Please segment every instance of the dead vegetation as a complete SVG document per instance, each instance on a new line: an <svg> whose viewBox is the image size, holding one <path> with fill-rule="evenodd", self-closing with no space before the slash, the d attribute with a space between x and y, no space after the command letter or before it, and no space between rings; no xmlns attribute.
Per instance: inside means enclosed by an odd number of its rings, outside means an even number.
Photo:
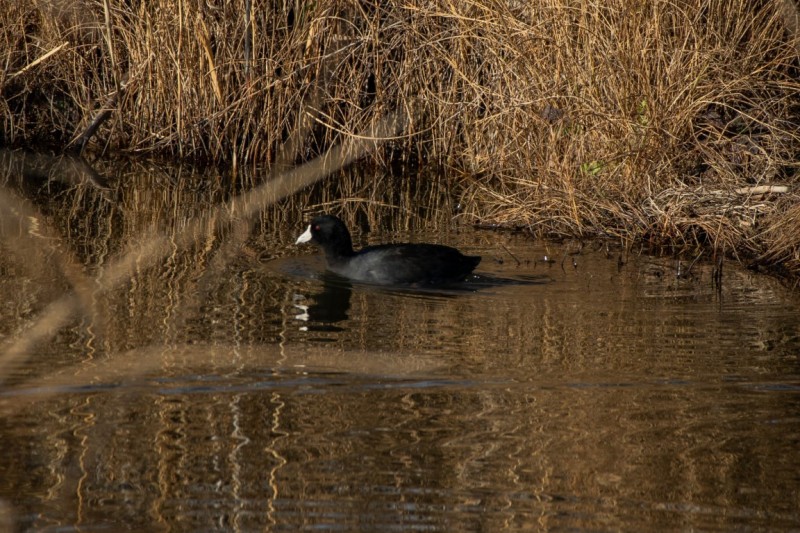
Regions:
<svg viewBox="0 0 800 533"><path fill-rule="evenodd" d="M797 9L792 0L659 0L654 2L567 0L464 2L414 0L403 3L330 1L256 4L247 20L247 1L110 3L97 0L1 0L0 21L0 135L4 143L70 145L107 111L88 147L93 151L166 156L215 163L283 168L307 161L385 115L396 111L408 117L404 136L388 141L374 157L383 163L399 159L413 165L435 164L447 169L462 205L464 220L527 228L537 234L599 235L678 248L699 248L800 272L800 212L797 208L797 170L800 151Z"/></svg>

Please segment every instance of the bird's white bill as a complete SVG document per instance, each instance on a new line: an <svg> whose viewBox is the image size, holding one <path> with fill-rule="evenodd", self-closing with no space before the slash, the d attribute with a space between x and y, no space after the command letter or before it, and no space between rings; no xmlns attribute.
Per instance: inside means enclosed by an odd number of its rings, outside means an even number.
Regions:
<svg viewBox="0 0 800 533"><path fill-rule="evenodd" d="M299 244L309 242L312 238L311 229L311 225L309 225L304 233L298 237L295 244Z"/></svg>

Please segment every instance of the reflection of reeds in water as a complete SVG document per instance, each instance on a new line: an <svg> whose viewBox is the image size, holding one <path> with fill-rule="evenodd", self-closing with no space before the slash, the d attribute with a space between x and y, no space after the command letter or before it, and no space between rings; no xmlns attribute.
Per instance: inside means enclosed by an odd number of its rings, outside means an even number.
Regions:
<svg viewBox="0 0 800 533"><path fill-rule="evenodd" d="M30 173L31 160L5 153L2 197L4 265L13 265L15 273L4 286L3 301L18 301L17 282L35 286L27 312L3 311L6 338L14 339L1 350L3 378L36 392L3 399L4 416L41 402L56 413L50 423L42 423L41 443L48 449L43 485L48 487L47 503L74 506L78 521L92 521L96 507L88 502L110 491L135 503L148 517L173 516L172 502L188 497L185 487L203 460L222 462L224 482L243 487L245 498L268 476L272 482L244 511L265 511L288 478L279 467L298 452L286 417L306 423L316 415L353 424L344 406L303 407L283 414L284 393L231 396L224 393L203 399L153 393L152 383L142 376L168 376L207 367L211 376L235 376L241 368L266 368L278 374L273 385L280 388L281 374L302 376L305 370L402 378L436 370L441 363L421 355L410 358L393 351L385 355L364 350L374 340L315 349L278 346L281 326L269 323L286 313L286 289L230 266L225 247L240 240L241 223L266 209L261 234L291 242L276 224L291 217L293 233L297 231L296 201L317 209L334 209L355 217L355 205L334 202L344 192L361 199L365 222L384 228L385 212L394 213L392 230L403 231L422 208L421 202L442 221L450 221L449 211L439 210L444 189L399 190L382 186L382 179L352 179L303 194L286 208L265 203L281 196L273 191L265 201L257 198L225 200L221 189L197 188L189 175L176 177L161 172L120 174L95 185L56 166L34 177ZM124 384L122 394L106 398L90 393L74 404L74 391L94 385L105 387ZM412 315L403 315L398 328L406 338L398 348L414 349L423 339L413 340ZM209 448L195 440L199 430L227 443ZM263 417L269 417L271 435L251 432ZM379 312L379 302L374 298L359 307L364 312ZM242 433L242 448L228 447L226 438ZM246 446L246 439L258 439L258 450L268 449L268 458ZM190 342L208 343L209 348L186 346ZM370 331L363 328L357 335L369 337Z"/></svg>
<svg viewBox="0 0 800 533"><path fill-rule="evenodd" d="M770 502L736 491L741 482L769 472L785 461L744 437L741 452L712 431L686 432L708 422L695 406L715 404L715 416L737 431L735 391L690 386L669 389L615 385L620 375L586 376L594 366L625 370L638 363L662 325L653 320L644 335L625 330L638 324L601 318L624 313L631 301L599 302L592 292L600 277L559 298L509 299L487 311L484 299L463 294L445 306L433 296L408 297L402 306L390 307L386 292L354 290L350 335L333 336L313 349L285 333L298 324L283 323L291 296L284 285L235 262L248 260L227 249L250 209L224 210L233 204L221 189L200 187L187 175L171 183L169 173L155 172L142 179L137 170L111 180L105 189L87 183L61 185L62 173L42 182L55 197L23 191L11 172L2 195L3 261L37 287L24 317L3 310L3 328L36 322L44 307L83 280L87 295L72 298L76 326L61 329L73 342L68 354L51 353L68 343L43 341L21 355L49 358L29 376L11 375L26 393L2 398L3 419L14 422L20 413L50 413L36 428L3 432L4 446L35 451L44 506L65 508L66 521L89 524L124 515L140 527L179 520L190 529L220 507L243 529L256 529L271 520L302 527L313 523L322 508L348 520L364 519L364 504L381 523L407 523L431 505L456 501L469 511L447 516L443 529L469 530L477 516L490 531L510 522L533 527L556 522L554 508L572 516L582 504L591 512L596 499L615 511L642 498L637 486L692 502L708 487L727 500L769 510ZM337 181L265 208L258 234L247 241L279 256L275 243L292 242L299 206L341 212L354 227L358 221L402 232L415 224L419 212L446 226L451 217L441 188L400 191L370 177ZM699 328L677 307L658 316L685 324L687 337ZM678 338L659 340L668 356L692 354ZM27 462L6 466L7 479L30 479ZM475 368L479 383L459 382L460 365ZM290 292L314 291L319 284L297 282ZM13 300L14 280L3 285L3 302ZM638 309L658 315L659 300ZM85 357L82 365L62 358ZM388 351L380 335L391 335ZM561 372L580 383L564 383ZM761 424L776 434L784 428ZM613 516L598 523L617 525ZM658 356L643 364L657 366Z"/></svg>
<svg viewBox="0 0 800 533"><path fill-rule="evenodd" d="M41 315L5 348L0 363L0 376L4 374L38 342L47 339L79 310L94 317L94 309L81 308L80 294L85 304L89 297L85 293L85 286L93 285L91 298L95 299L129 281L135 273L149 269L166 259L166 277L178 271L177 279L185 280L183 269L203 266L188 258L179 259L186 250L194 247L204 255L216 249L216 230L243 232L248 226L236 222L251 220L266 207L315 182L364 154L366 150L384 138L396 135L402 126L397 116L389 116L373 127L305 165L288 171L245 194L236 197L204 212L181 216L177 213L170 213L174 230L166 233L150 226L142 227L140 233L130 232L124 247L115 258L101 256L103 264L94 264L90 282L78 274L73 261L64 260L64 268L74 282L77 293L69 292L42 310ZM17 233L31 235L33 220L43 221L44 217L32 216L24 211L12 209L16 199L4 192L4 215L17 223L20 228ZM28 169L11 165L5 181L19 179ZM172 197L162 206L172 209L182 206L181 197ZM216 275L224 265L224 261L216 264L216 272L205 272L206 277ZM109 232L115 231L112 218L104 221ZM13 246L16 235L10 234L5 236L9 246ZM133 194L152 194L154 190L148 189ZM58 249L59 242L49 242L53 249ZM56 235L56 231L46 227L43 231ZM181 294L186 291L178 290L174 294ZM195 271L201 274L202 268Z"/></svg>
<svg viewBox="0 0 800 533"><path fill-rule="evenodd" d="M229 277L229 269L258 214L267 211L261 220L269 234L291 208L276 206L277 201L343 166L381 138L395 133L399 125L390 118L372 131L304 167L279 175L250 193L226 201L221 188L210 188L188 176L139 170L117 176L108 187L88 180L84 172L70 172L62 163L3 151L4 186L0 191L0 245L9 252L3 260L2 301L12 303L2 309L5 344L0 352L0 377L40 387L38 395L14 398L2 404L8 414L32 400L39 402L77 386L125 382L133 394L140 375L169 375L172 370L211 365L214 373L235 373L244 365L270 365L275 372L292 371L299 365L343 369L340 359L332 360L330 346L316 358L308 349L295 353L277 347L277 330L268 323L281 314L285 288L266 286L262 277L250 282L247 271ZM47 456L47 502L70 502L75 494L72 482L76 476L82 479L77 495L80 500L105 491L107 480L94 475L102 462L102 471L128 480L114 494L157 486L159 496L138 510L154 520L164 514L171 516L170 502L182 498L181 474L191 474L199 448L191 441L198 414L206 431L221 436L231 435L229 425L240 409L238 398L227 399L216 410L204 405L157 396L155 406L139 406L144 422L111 426L106 420L131 407L124 394L121 401L94 405L91 398L53 419L58 426L69 427L71 436L49 435L43 437L57 454ZM251 488L241 464L251 464L234 449L230 450L231 482ZM280 394L274 394L260 412L272 413L274 434L281 435ZM130 456L154 453L155 461L139 472L129 472ZM225 347L218 350L181 350L189 342L207 342L212 345L218 341ZM75 502L78 522L91 519L93 506ZM230 325L222 339L214 338L216 320ZM153 442L153 448L129 450L127 442ZM252 342L264 348L251 357L241 346ZM358 370L367 371L379 358L361 359ZM234 316L220 316L215 310L217 301ZM64 354L52 350L48 338L63 336L55 343ZM286 462L277 451L270 469ZM26 357L38 358L29 365L33 372L24 368ZM392 361L386 361L380 372L391 372ZM246 310L224 302L239 299ZM153 343L155 349L126 351ZM272 494L277 494L276 479L271 480ZM72 416L86 417L74 426ZM258 506L270 506L269 497ZM67 343L78 351L66 350Z"/></svg>

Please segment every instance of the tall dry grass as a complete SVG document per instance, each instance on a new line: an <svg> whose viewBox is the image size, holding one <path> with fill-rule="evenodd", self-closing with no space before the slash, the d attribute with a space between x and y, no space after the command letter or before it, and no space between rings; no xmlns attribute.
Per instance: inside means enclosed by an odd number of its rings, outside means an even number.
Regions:
<svg viewBox="0 0 800 533"><path fill-rule="evenodd" d="M697 247L784 262L798 253L800 238L785 234L780 228L800 228L795 212L798 155L800 151L797 8L792 0L615 0L453 1L361 2L342 0L254 3L251 20L245 20L245 1L191 2L185 0L121 3L93 0L4 0L0 16L0 113L4 143L50 142L63 146L79 136L106 106L114 109L91 142L90 149L177 157L219 163L286 167L310 159L390 111L409 117L404 137L390 141L375 157L448 167L467 220L522 226L538 233L597 235L684 247ZM755 194L748 186L789 185L788 193Z"/></svg>

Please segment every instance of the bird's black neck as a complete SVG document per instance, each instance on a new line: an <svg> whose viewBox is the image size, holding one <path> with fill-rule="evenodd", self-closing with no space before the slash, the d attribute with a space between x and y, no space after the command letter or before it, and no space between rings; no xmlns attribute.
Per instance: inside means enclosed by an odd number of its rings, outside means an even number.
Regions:
<svg viewBox="0 0 800 533"><path fill-rule="evenodd" d="M353 249L352 242L348 234L348 236L342 238L336 242L328 243L325 249L326 258L329 260L333 260L350 257L356 254Z"/></svg>

